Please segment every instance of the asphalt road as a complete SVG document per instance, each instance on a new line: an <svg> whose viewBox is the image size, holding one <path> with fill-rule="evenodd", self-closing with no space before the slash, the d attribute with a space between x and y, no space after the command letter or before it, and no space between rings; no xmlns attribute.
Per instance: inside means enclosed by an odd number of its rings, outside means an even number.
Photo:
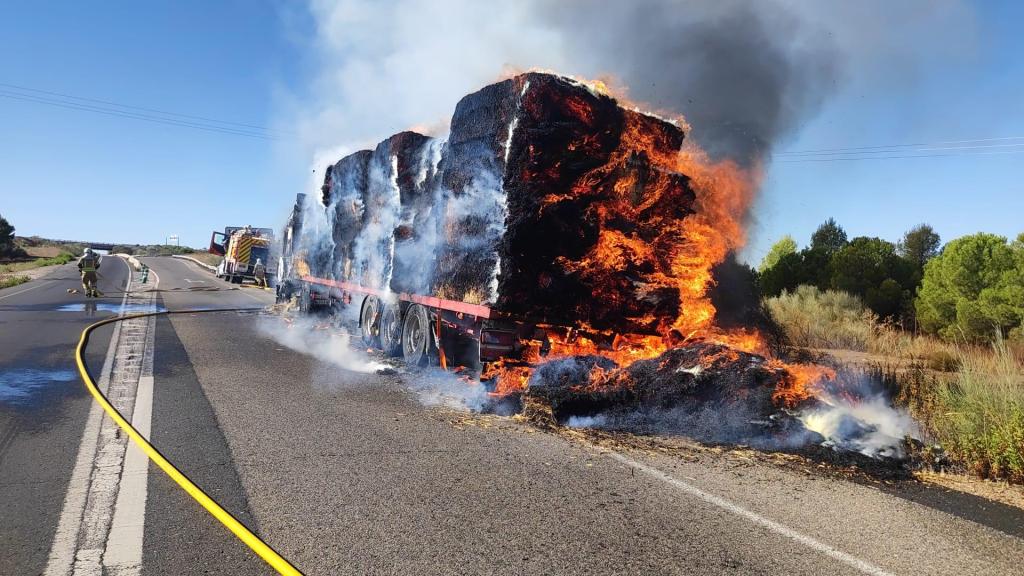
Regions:
<svg viewBox="0 0 1024 576"><path fill-rule="evenodd" d="M438 377L421 371L384 376L357 370L367 358L326 331L291 325L272 315L235 312L173 315L154 322L152 442L201 486L307 574L663 574L1019 574L1024 561L1023 515L993 503L927 490L896 490L783 467L731 453L638 451L617 446L596 447L571 435L544 432L516 419L477 416L425 402ZM151 465L145 502L142 574L222 573L229 574L267 573L264 566ZM146 259L159 278L159 303L171 310L219 307L258 307L273 300L268 292L233 288L185 261ZM53 540L51 520L31 521L32 533L0 527L4 549L0 574L38 573ZM39 421L40 434L60 439L63 455L47 456L48 466L58 469L75 458L74 418L89 409L86 397L70 392L36 414L60 411L62 418ZM11 486L10 476L21 473L29 456L9 465L9 449L0 463L2 506L21 505L25 516L60 502L68 480L37 496ZM61 347L55 334L47 345L57 355ZM98 339L90 347L107 348Z"/></svg>
<svg viewBox="0 0 1024 576"><path fill-rule="evenodd" d="M104 258L97 287L107 296L97 299L87 299L81 294L69 294L68 289L82 289L75 263L60 266L41 279L0 291L0 511L0 574L37 574L45 567L50 544L68 485L86 417L92 402L79 382L73 352L83 328L101 318L113 315L120 304L129 268L118 258ZM110 338L111 328L97 331L89 356L91 362L100 364Z"/></svg>

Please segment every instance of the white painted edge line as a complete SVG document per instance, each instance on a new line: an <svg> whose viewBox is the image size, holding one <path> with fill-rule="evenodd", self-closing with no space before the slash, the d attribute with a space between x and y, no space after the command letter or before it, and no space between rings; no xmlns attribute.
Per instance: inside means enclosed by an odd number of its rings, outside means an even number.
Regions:
<svg viewBox="0 0 1024 576"><path fill-rule="evenodd" d="M605 452L608 456L627 466L634 468L683 492L751 522L777 534L795 541L870 576L893 576L893 574L875 565L844 552L749 510L721 497L706 492L688 483L678 479L658 469L641 463L617 452Z"/></svg>
<svg viewBox="0 0 1024 576"><path fill-rule="evenodd" d="M71 574L76 552L78 536L89 490L90 480L103 413L103 409L98 403L91 401L91 405L61 511L57 528L44 572L45 576L64 576ZM98 384L100 391L105 393L109 385L113 364L120 335L121 323L115 323L111 335L110 342ZM127 282L122 300L122 309L119 315L123 315L125 306L131 286L132 269L126 260L121 259L129 269Z"/></svg>
<svg viewBox="0 0 1024 576"><path fill-rule="evenodd" d="M38 288L48 284L47 283L56 281L56 279L49 280L44 278L38 278L40 279L31 280L30 283L34 282L35 284L30 287L8 294L0 296L0 300L15 296Z"/></svg>

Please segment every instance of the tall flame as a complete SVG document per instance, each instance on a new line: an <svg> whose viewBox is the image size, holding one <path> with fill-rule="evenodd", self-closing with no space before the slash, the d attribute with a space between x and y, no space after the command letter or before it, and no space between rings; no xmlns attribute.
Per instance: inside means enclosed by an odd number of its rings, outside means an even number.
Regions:
<svg viewBox="0 0 1024 576"><path fill-rule="evenodd" d="M708 294L714 284L713 269L730 254L746 245L744 222L761 179L761 166L744 168L731 161L714 161L689 140L681 150L672 151L665 144L665 135L652 127L650 115L626 111L620 143L605 166L582 178L573 189L550 194L541 201L543 206L594 193L591 188L612 170L621 170L609 197L591 204L601 228L592 251L577 260L562 258L557 261L565 270L588 278L595 287L594 298L615 307L620 290L601 291L602 282L614 282L627 269L642 269L640 293L674 288L680 301L674 318L632 318L639 325L653 324L658 336L605 334L610 344L599 345L594 339L556 330L548 330L549 359L577 355L599 355L623 365L659 356L671 346L690 339L712 340L745 352L768 356L768 347L759 332L749 329L725 330L715 325L716 310ZM774 359L773 366L790 369L785 390L776 392L776 402L791 406L813 395L813 382L831 376L826 369L810 366L789 367ZM510 393L525 388L532 370L527 364L491 363L483 378L498 378L497 393ZM655 168L642 176L624 169L640 154ZM570 100L564 105L585 122L591 121L589 108ZM526 363L539 361L540 342L531 342ZM580 81L593 91L607 94L608 86L602 82ZM679 186L678 173L688 178L688 186ZM637 224L628 228L609 224L624 221ZM686 126L684 118L673 120L677 126Z"/></svg>

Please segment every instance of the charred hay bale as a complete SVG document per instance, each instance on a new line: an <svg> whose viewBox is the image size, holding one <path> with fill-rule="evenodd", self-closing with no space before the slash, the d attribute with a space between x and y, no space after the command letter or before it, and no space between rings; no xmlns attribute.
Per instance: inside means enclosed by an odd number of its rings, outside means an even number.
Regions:
<svg viewBox="0 0 1024 576"><path fill-rule="evenodd" d="M295 253L299 246L299 240L302 234L302 217L305 206L307 195L302 193L299 193L286 222L281 240L281 252L287 259Z"/></svg>
<svg viewBox="0 0 1024 576"><path fill-rule="evenodd" d="M693 196L686 177L654 164L648 153L672 156L682 146L683 132L673 124L621 108L614 99L557 76L530 75L510 143L505 176L508 210L507 228L499 252L501 259L498 306L513 313L560 323L585 322L595 328L627 332L651 332L676 318L680 301L677 287L663 280L672 276L671 262L665 259L680 239L666 233L665 219L679 222L692 212Z"/></svg>
<svg viewBox="0 0 1024 576"><path fill-rule="evenodd" d="M372 152L368 150L362 150L346 156L333 165L328 167L323 188L323 202L326 207L328 218L332 225L333 253L331 257L333 276L347 281L351 277L354 243L362 227L367 186L369 164Z"/></svg>
<svg viewBox="0 0 1024 576"><path fill-rule="evenodd" d="M785 375L780 371L765 366L764 358L714 343L698 342L668 350L659 357L635 362L627 367L619 368L609 359L592 356L580 356L553 360L539 366L531 377L525 396L548 403L555 417L561 422L572 416L591 416L601 413L643 410L663 410L684 409L735 412L744 423L754 419L768 419L779 411L772 402L772 393Z"/></svg>
<svg viewBox="0 0 1024 576"><path fill-rule="evenodd" d="M441 142L414 132L404 132L389 139L389 145L400 201L400 212L394 234L393 269L390 285L391 291L424 294L429 292L435 257L433 248L437 242L439 221L434 209L438 176L437 172L442 146Z"/></svg>
<svg viewBox="0 0 1024 576"><path fill-rule="evenodd" d="M423 150L432 139L417 133L406 131L394 135L378 144L368 159L361 225L353 242L353 255L352 278L364 286L379 288L391 286L393 276L396 233L402 224L403 202L411 206L421 195L419 175Z"/></svg>
<svg viewBox="0 0 1024 576"><path fill-rule="evenodd" d="M518 105L518 84L513 80L507 80L486 87L461 99L457 105L451 121L449 138L439 165L440 210L443 215L438 241L437 260L431 289L439 296L473 302L483 302L491 299L493 283L498 273L497 249L505 224L505 194L503 187L505 148Z"/></svg>
<svg viewBox="0 0 1024 576"><path fill-rule="evenodd" d="M625 369L638 401L646 407L667 408L686 403L709 405L742 407L746 412L766 418L777 410L772 400L772 393L785 376L784 372L766 367L764 357L740 351L718 343L698 342L671 349L656 358L636 362Z"/></svg>
<svg viewBox="0 0 1024 576"><path fill-rule="evenodd" d="M524 401L539 402L548 406L554 417L560 421L575 415L592 415L614 407L634 403L632 391L626 388L610 388L597 390L590 387L591 375L598 371L605 373L616 370L618 366L613 360L599 356L587 355L553 359L538 366L531 375L524 393Z"/></svg>

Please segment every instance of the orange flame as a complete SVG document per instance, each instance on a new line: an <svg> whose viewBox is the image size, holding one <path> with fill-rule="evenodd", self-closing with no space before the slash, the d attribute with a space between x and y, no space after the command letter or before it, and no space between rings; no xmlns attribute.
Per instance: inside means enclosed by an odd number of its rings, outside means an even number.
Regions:
<svg viewBox="0 0 1024 576"><path fill-rule="evenodd" d="M627 110L620 143L605 166L582 178L573 188L542 198L544 208L567 199L593 194L593 187L614 169L619 171L609 198L591 203L600 226L597 242L588 254L577 260L561 258L557 261L564 269L590 279L595 299L616 307L619 290L600 288L622 275L622 270L641 270L638 292L652 293L663 288L678 291L679 303L675 318L631 318L637 325L650 326L661 336L589 333L610 342L600 346L593 338L548 329L549 359L580 355L604 356L622 366L661 355L671 346L696 338L717 342L745 352L770 356L764 338L754 329L723 330L715 325L716 310L707 292L714 285L713 268L746 244L744 221L760 183L761 167L744 168L731 161L713 161L700 149L688 141L682 150L671 151L664 132L652 127L652 117ZM773 397L778 404L791 406L812 395L817 382L836 375L825 367L806 365L789 366L772 359L772 368L785 368L790 375ZM498 378L497 393L523 391L533 370L529 366L492 363L481 377ZM569 98L564 104L582 123L593 123L592 112L583 102ZM642 176L627 168L639 154L655 168ZM541 342L530 342L524 360L528 363L540 362ZM616 93L623 91L615 82L583 82L591 89L607 95L610 83ZM624 221L637 224L629 229L605 224ZM688 186L679 185L679 174L688 178ZM685 119L677 118L676 125L686 127ZM603 373L590 378L604 381ZM589 146L585 140L573 146Z"/></svg>

